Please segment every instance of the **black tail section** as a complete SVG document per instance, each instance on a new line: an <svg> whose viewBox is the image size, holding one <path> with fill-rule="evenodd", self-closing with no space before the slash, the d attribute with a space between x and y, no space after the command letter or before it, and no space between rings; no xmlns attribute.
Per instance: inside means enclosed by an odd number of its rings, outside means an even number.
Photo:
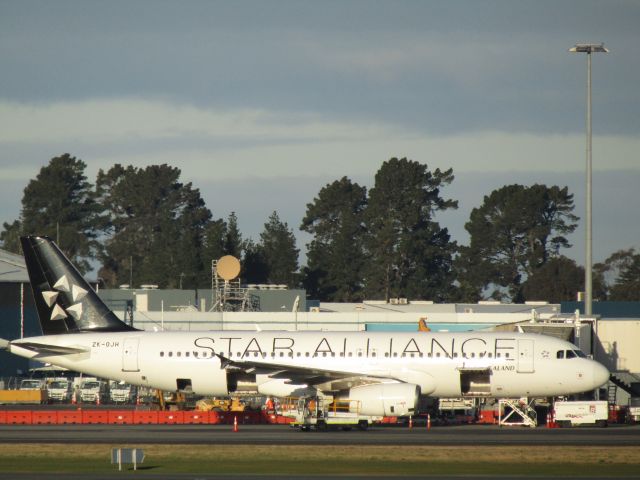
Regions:
<svg viewBox="0 0 640 480"><path fill-rule="evenodd" d="M120 320L103 302L52 240L48 237L29 236L21 237L21 241L32 289L42 330L44 335L93 331L129 331L134 329Z"/></svg>

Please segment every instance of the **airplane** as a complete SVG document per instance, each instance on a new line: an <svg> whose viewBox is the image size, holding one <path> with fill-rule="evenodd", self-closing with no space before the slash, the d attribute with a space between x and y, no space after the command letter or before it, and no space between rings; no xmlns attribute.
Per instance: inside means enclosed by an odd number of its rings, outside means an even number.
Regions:
<svg viewBox="0 0 640 480"><path fill-rule="evenodd" d="M225 396L235 392L250 391L269 396L284 397L311 391L355 402L361 415L398 416L416 414L420 395L446 398L457 397L532 398L574 394L594 390L608 381L610 373L603 365L587 357L573 344L550 336L507 332L414 332L234 331L140 331L121 321L103 302L50 238L42 236L26 236L21 241L43 336L1 341L0 346L14 354L91 375L167 391L191 391L201 395Z"/></svg>

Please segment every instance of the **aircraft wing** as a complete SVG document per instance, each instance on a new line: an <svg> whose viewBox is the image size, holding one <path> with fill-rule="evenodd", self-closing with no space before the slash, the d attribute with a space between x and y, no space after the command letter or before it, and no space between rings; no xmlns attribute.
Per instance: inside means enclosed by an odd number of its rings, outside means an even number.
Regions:
<svg viewBox="0 0 640 480"><path fill-rule="evenodd" d="M10 342L10 346L14 345L18 347L33 351L43 356L56 355L67 355L84 353L89 352L89 349L85 347L72 347L32 342Z"/></svg>
<svg viewBox="0 0 640 480"><path fill-rule="evenodd" d="M217 354L221 362L221 368L226 368L230 367L250 373L257 374L263 374L275 379L285 379L292 384L306 384L310 386L318 386L322 385L331 389L341 388L342 383L359 384L379 383L383 380L398 380L387 376L364 375L359 372L339 371L328 369L322 369L271 363L265 364L258 361L248 360L231 360L221 355Z"/></svg>

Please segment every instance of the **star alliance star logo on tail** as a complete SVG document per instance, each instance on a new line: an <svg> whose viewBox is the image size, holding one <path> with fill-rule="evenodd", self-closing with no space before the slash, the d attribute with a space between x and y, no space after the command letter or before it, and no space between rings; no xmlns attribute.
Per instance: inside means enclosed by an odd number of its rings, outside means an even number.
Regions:
<svg viewBox="0 0 640 480"><path fill-rule="evenodd" d="M53 307L51 312L50 321L63 320L70 315L77 321L81 318L83 311L83 306L80 301L87 295L87 290L75 285L71 285L66 275L62 275L52 287L57 291L43 291L42 295L45 302L50 308ZM72 301L76 303L66 309L62 308L57 302L60 292L70 294Z"/></svg>

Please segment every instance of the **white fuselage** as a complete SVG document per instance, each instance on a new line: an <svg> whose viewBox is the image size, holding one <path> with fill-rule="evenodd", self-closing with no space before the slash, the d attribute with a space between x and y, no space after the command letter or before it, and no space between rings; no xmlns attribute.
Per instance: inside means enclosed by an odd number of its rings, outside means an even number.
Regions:
<svg viewBox="0 0 640 480"><path fill-rule="evenodd" d="M565 341L543 335L512 333L436 333L426 332L404 333L369 332L344 333L330 332L221 331L203 332L135 332L85 333L33 337L11 342L10 352L29 358L33 358L83 373L174 392L187 380L193 392L206 395L225 395L227 386L219 355L237 366L250 363L248 371L264 365L266 371L341 372L349 376L410 383L420 386L422 394L439 397L481 396L494 397L534 397L565 395L596 389L608 380L609 373L600 363L576 355L577 347ZM20 346L21 342L86 349L85 353L43 354Z"/></svg>

